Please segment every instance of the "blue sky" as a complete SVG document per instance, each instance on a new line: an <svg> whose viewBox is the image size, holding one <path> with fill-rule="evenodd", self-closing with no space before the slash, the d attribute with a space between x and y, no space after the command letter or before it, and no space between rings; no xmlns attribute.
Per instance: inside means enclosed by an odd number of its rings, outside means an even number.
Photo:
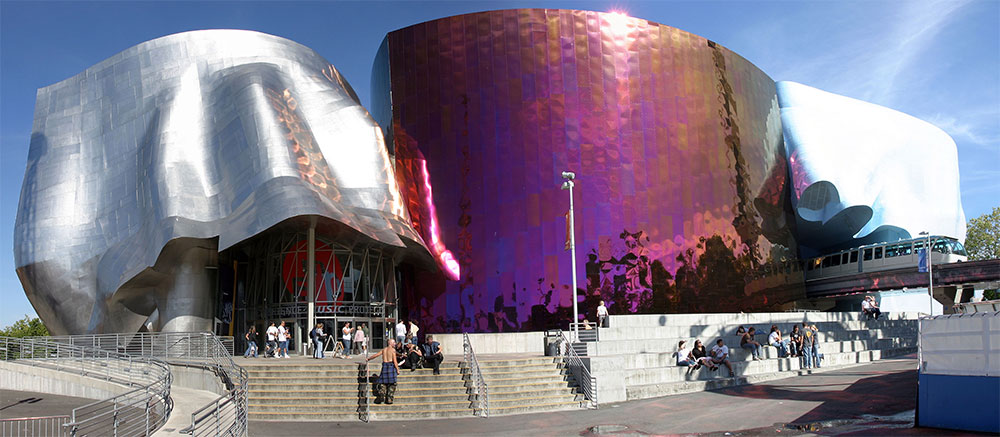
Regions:
<svg viewBox="0 0 1000 437"><path fill-rule="evenodd" d="M963 205L968 218L979 216L1000 205L1000 1L772 1L764 2L662 1L583 1L311 2L299 3L245 2L196 3L192 2L20 2L0 1L0 303L0 327L34 313L15 274L12 250L13 229L30 137L36 90L67 78L120 51L147 40L182 31L213 28L252 29L288 38L316 50L340 70L368 106L370 68L376 49L387 32L420 22L452 15L485 10L531 7L624 11L630 15L676 27L713 40L737 52L777 80L789 80L896 109L933 123L950 133L958 145Z"/></svg>

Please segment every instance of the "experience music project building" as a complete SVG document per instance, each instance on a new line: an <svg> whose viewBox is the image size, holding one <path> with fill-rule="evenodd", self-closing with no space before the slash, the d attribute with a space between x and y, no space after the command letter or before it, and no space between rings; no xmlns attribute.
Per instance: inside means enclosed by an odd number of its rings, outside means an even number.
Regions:
<svg viewBox="0 0 1000 437"><path fill-rule="evenodd" d="M562 170L576 172L575 223L581 319L604 299L615 314L776 310L805 297L800 258L857 245L866 238L908 238L920 230L965 239L965 221L959 198L955 143L938 128L898 112L792 83L777 83L745 59L710 40L668 26L615 13L562 10L522 9L474 13L421 23L389 33L374 58L371 107L366 110L336 68L311 49L279 37L249 31L205 30L166 36L134 46L66 80L39 90L27 167L17 216L14 245L17 273L38 314L53 333L214 330L226 334L284 319L302 335L313 321L369 323L376 345L396 318L414 318L425 332L491 332L537 330L563 326L572 319L570 256L566 248L568 193L560 190ZM889 183L883 171L901 147L911 151ZM932 184L923 181L922 165L938 169Z"/></svg>

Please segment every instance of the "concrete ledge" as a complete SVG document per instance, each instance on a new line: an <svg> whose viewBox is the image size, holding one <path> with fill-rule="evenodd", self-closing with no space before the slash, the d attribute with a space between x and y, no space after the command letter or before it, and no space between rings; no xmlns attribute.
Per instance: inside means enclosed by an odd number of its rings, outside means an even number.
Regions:
<svg viewBox="0 0 1000 437"><path fill-rule="evenodd" d="M37 367L12 361L0 361L0 387L6 389L86 398L98 400L106 399L126 392L132 389L126 386L91 377L84 376L62 371Z"/></svg>
<svg viewBox="0 0 1000 437"><path fill-rule="evenodd" d="M477 355L490 354L521 354L544 355L544 332L539 331L531 332L501 333L469 333L470 342ZM463 353L464 338L462 334L433 334L435 340L441 343L446 356L460 358Z"/></svg>

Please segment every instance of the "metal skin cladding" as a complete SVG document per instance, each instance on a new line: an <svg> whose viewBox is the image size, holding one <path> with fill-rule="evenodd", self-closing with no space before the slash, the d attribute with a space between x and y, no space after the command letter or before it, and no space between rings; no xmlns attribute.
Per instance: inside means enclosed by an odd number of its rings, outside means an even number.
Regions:
<svg viewBox="0 0 1000 437"><path fill-rule="evenodd" d="M599 300L605 300L613 314L636 313L759 311L802 297L802 274L792 267L797 250L779 108L774 81L748 61L710 40L667 26L619 14L563 10L523 9L473 13L418 24L387 34L373 66L373 115L384 130L405 197L426 195L433 185L433 212L424 204L407 206L415 227L437 226L444 245L452 249L462 272L459 281L449 281L438 275L418 275L415 285L406 291L411 315L432 331L523 331L563 326L572 319L570 256L565 247L567 192L560 190L560 171L575 171L577 263L586 279L580 285L580 317L592 320Z"/></svg>
<svg viewBox="0 0 1000 437"><path fill-rule="evenodd" d="M390 247L416 247L426 255L421 237L411 228L379 128L336 69L314 51L286 39L250 31L214 30L180 33L136 45L71 78L38 91L32 137L16 223L14 243L16 270L29 298L49 330L55 334L94 332L133 332L149 320L157 331L211 330L217 253L285 220L308 215L330 220L360 238Z"/></svg>

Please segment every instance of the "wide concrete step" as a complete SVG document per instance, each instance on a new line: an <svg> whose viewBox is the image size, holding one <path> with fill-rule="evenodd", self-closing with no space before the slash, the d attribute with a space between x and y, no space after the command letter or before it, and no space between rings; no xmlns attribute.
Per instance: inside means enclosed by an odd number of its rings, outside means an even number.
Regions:
<svg viewBox="0 0 1000 437"><path fill-rule="evenodd" d="M641 385L678 383L683 382L712 380L729 378L728 370L722 365L714 372L705 367L698 370L690 370L685 367L674 366L640 369L632 369L625 372L625 387ZM804 361L799 358L783 358L755 361L748 361L731 363L736 374L741 377L745 377L801 370L804 366ZM824 354L820 364L829 366L862 363L877 360L885 356L907 353L913 348L901 348L884 351L873 350Z"/></svg>
<svg viewBox="0 0 1000 437"><path fill-rule="evenodd" d="M675 337L673 338L654 338L611 341L603 341L587 344L587 356L601 356L625 354L674 352L680 340L691 342L693 337ZM820 333L819 338L820 343L848 341L865 341L892 338L915 339L916 333L901 334L878 329L858 331L848 331L826 334ZM730 348L739 347L739 336L723 337L725 342ZM706 347L710 349L716 338L703 338L702 340ZM762 344L766 343L766 336L758 335L755 339Z"/></svg>
<svg viewBox="0 0 1000 437"><path fill-rule="evenodd" d="M517 381L496 382L486 385L491 396L504 393L516 393L528 390L542 390L565 389L569 386L566 381L546 380L539 380L541 381L520 383Z"/></svg>
<svg viewBox="0 0 1000 437"><path fill-rule="evenodd" d="M501 367L522 366L552 364L556 362L556 357L525 357L523 358L501 359L484 359L477 360L481 369L496 367ZM462 362L463 367L467 365Z"/></svg>
<svg viewBox="0 0 1000 437"><path fill-rule="evenodd" d="M567 386L564 382L561 387L542 389L527 389L515 390L503 392L494 390L492 387L488 387L488 391L491 402L496 401L513 400L531 398L555 398L567 396L576 396L576 390ZM478 395L472 394L469 398L473 400L478 399Z"/></svg>
<svg viewBox="0 0 1000 437"><path fill-rule="evenodd" d="M647 327L668 326L731 325L759 326L783 323L789 324L807 322L811 323L857 321L864 321L863 316L858 312L772 312L770 313L706 313L684 314L643 314L611 315L608 320L609 327ZM884 320L917 319L920 314L897 312L884 314Z"/></svg>
<svg viewBox="0 0 1000 437"><path fill-rule="evenodd" d="M259 405L261 412L273 405L293 405L302 407L309 406L357 405L359 401L359 396L356 392L351 396L321 396L307 395L292 397L287 397L287 392L284 397L275 396L267 397L258 397L250 394L247 401L251 411L256 411Z"/></svg>
<svg viewBox="0 0 1000 437"><path fill-rule="evenodd" d="M536 363L520 365L505 365L483 366L480 367L481 372L485 374L505 373L516 372L527 372L552 371L561 368L561 364L550 361L543 363ZM469 369L464 369L465 373L469 373Z"/></svg>
<svg viewBox="0 0 1000 437"><path fill-rule="evenodd" d="M490 415L493 416L533 413L552 411L574 410L583 408L583 401L569 400L567 401L546 401L534 403L524 404L499 405L495 406L491 403L490 408Z"/></svg>
<svg viewBox="0 0 1000 437"><path fill-rule="evenodd" d="M800 321L794 324L788 323L778 323L754 325L699 325L677 326L623 326L599 329L599 336L601 341L611 341L635 339L670 338L728 338L737 336L739 326L758 328L758 335L767 335L770 331L770 326L775 325L786 335L791 332L794 325L801 325ZM892 321L850 322L820 322L816 324L821 334L872 329L896 329L915 332L917 324L915 320L890 320Z"/></svg>
<svg viewBox="0 0 1000 437"><path fill-rule="evenodd" d="M674 382L630 385L626 385L626 392L627 400L643 399L691 392L720 389L734 386L764 382L772 380L817 373L896 356L912 353L915 348L899 348L894 350L845 353L824 357L822 367L809 369L800 367L789 368L788 370L733 377L718 377L702 380L686 380ZM719 372L726 372L723 368Z"/></svg>
<svg viewBox="0 0 1000 437"><path fill-rule="evenodd" d="M493 380L518 378L523 379L529 379L547 377L561 378L565 374L565 370L549 367L551 368L538 370L524 371L509 370L501 371L482 371L483 378L488 382ZM467 375L465 379L470 379L471 375Z"/></svg>
<svg viewBox="0 0 1000 437"><path fill-rule="evenodd" d="M567 375L558 376L549 374L547 375L524 377L520 377L516 375L510 375L502 377L488 378L484 377L484 379L489 386L498 385L518 385L534 383L538 383L562 381L566 381Z"/></svg>
<svg viewBox="0 0 1000 437"><path fill-rule="evenodd" d="M396 404L387 406L383 405L371 404L371 420L383 421L433 419L463 417L473 417L473 410L470 408L460 408L445 410L446 409L431 410L415 409L411 408L407 409L398 409L392 408Z"/></svg>
<svg viewBox="0 0 1000 437"><path fill-rule="evenodd" d="M314 411L289 413L285 412L260 411L248 412L248 419L251 421L279 421L283 422L296 421L346 422L359 420L359 414L353 410L350 412Z"/></svg>

